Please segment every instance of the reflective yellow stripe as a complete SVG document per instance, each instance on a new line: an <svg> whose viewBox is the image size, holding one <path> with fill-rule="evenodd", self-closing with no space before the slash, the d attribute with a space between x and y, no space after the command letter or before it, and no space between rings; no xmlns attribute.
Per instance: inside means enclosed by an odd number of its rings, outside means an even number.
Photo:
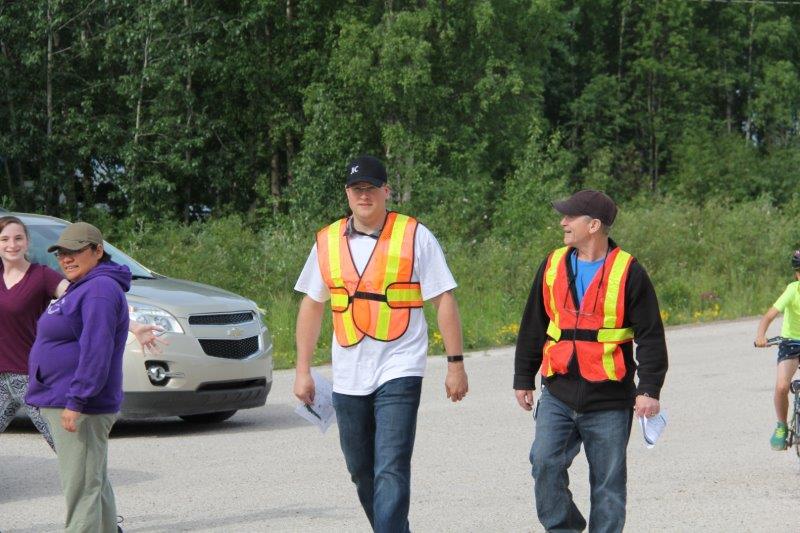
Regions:
<svg viewBox="0 0 800 533"><path fill-rule="evenodd" d="M551 376L555 373L554 372L550 363L551 359L548 355L548 351L554 346L554 343L548 340L545 344L543 351L546 358L545 359L547 363L547 370L545 374L547 378Z"/></svg>
<svg viewBox="0 0 800 533"><path fill-rule="evenodd" d="M346 291L342 273L340 246L340 242L344 220L340 219L329 226L327 232L328 254L328 262L331 280L334 286L340 287ZM349 306L349 295L339 292L331 291L331 308L345 308L341 315L341 320L348 346L353 345L358 342L359 336L352 319L352 310Z"/></svg>
<svg viewBox="0 0 800 533"><path fill-rule="evenodd" d="M348 308L342 315L342 320L348 342L348 346L356 344L359 340L359 334L355 326L352 316L352 307L348 307Z"/></svg>
<svg viewBox="0 0 800 533"><path fill-rule="evenodd" d="M605 328L598 331L597 340L598 342L609 343L618 343L633 340L634 336L633 328Z"/></svg>
<svg viewBox="0 0 800 533"><path fill-rule="evenodd" d="M409 217L405 215L397 214L392 229L387 257L386 268L383 287L384 293L386 287L397 281L403 242L407 225L409 221ZM388 334L392 310L388 305L380 305L375 333L375 338L382 339L388 338Z"/></svg>
<svg viewBox="0 0 800 533"><path fill-rule="evenodd" d="M631 255L621 250L617 254L610 270L605 297L604 308L604 328L598 331L598 342L604 343L602 360L604 369L609 380L618 381L614 360L614 353L619 342L633 340L633 328L616 328L617 322L617 305L620 295L620 290L623 276L631 259Z"/></svg>
<svg viewBox="0 0 800 533"><path fill-rule="evenodd" d="M391 307L403 307L405 303L417 304L422 302L421 290L418 288L393 288L389 287L386 292L387 302Z"/></svg>
<svg viewBox="0 0 800 533"><path fill-rule="evenodd" d="M399 270L399 266L402 250L402 246L405 234L406 227L409 221L409 217L405 215L397 214L393 226L389 247L386 268L386 274L384 282L385 286L391 285L397 281Z"/></svg>
<svg viewBox="0 0 800 533"><path fill-rule="evenodd" d="M389 288L387 291L387 299L393 303L396 301L401 302L406 301L410 301L419 300L421 297L421 291L418 289L398 289Z"/></svg>
<svg viewBox="0 0 800 533"><path fill-rule="evenodd" d="M550 308L553 313L553 321L557 327L560 322L558 309L555 302L554 292L553 288L559 265L561 261L568 249L568 247L563 247L553 251L549 267L545 274L545 282L548 287L550 295Z"/></svg>
<svg viewBox="0 0 800 533"><path fill-rule="evenodd" d="M618 381L618 378L617 378L613 354L618 345L614 344L607 343L603 345L603 354L602 358L603 366L607 375L610 380L614 381Z"/></svg>
<svg viewBox="0 0 800 533"><path fill-rule="evenodd" d="M328 243L329 263L330 273L334 286L344 286L340 261L340 249L341 227L342 222L341 218L329 227L327 235Z"/></svg>
<svg viewBox="0 0 800 533"><path fill-rule="evenodd" d="M331 292L331 306L334 310L339 311L344 311L348 307L349 303L349 297L347 293L335 292Z"/></svg>
<svg viewBox="0 0 800 533"><path fill-rule="evenodd" d="M617 254L610 270L605 297L604 308L604 328L616 328L617 324L617 308L622 278L628 264L631 259L631 255L621 250Z"/></svg>
<svg viewBox="0 0 800 533"><path fill-rule="evenodd" d="M557 327L555 323L551 321L548 325L546 334L555 341L559 341L561 336L561 330Z"/></svg>
<svg viewBox="0 0 800 533"><path fill-rule="evenodd" d="M627 341L633 339L633 328L611 328L609 329L600 329L597 333L597 342L607 343L612 342L618 343ZM554 322L549 322L546 334L555 341L559 341L563 331L557 327Z"/></svg>

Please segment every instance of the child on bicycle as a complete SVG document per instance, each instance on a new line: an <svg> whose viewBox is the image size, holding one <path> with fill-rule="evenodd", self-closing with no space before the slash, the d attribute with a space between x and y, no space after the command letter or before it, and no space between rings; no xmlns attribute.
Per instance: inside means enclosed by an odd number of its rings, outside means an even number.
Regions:
<svg viewBox="0 0 800 533"><path fill-rule="evenodd" d="M774 406L778 421L770 441L772 449L778 451L786 449L787 429L788 395L791 381L798 367L798 359L800 355L800 250L796 250L792 255L791 264L795 272L795 281L788 284L783 293L762 318L757 329L755 345L759 347L765 347L767 343L766 332L769 326L779 313L783 313L784 317L782 322L781 335L784 339L780 344L777 359L777 374L774 395Z"/></svg>

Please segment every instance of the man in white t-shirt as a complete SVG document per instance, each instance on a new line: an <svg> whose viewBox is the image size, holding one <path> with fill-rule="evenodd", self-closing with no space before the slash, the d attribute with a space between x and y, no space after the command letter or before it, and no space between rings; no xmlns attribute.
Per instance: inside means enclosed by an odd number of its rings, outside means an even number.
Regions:
<svg viewBox="0 0 800 533"><path fill-rule="evenodd" d="M362 156L348 164L345 190L352 216L338 221L321 230L294 289L305 294L297 317L296 338L298 356L294 392L302 402L312 403L315 390L309 367L319 335L326 303L330 299L334 329L332 345L333 383L333 403L336 411L342 451L363 509L375 531L409 531L410 465L428 345L427 326L422 307L423 300L430 300L436 309L438 324L449 360L445 385L446 395L454 402L462 400L469 388L463 362L461 326L457 304L452 292L456 285L441 248L432 233L413 218L386 210L390 192L383 163L371 156Z"/></svg>

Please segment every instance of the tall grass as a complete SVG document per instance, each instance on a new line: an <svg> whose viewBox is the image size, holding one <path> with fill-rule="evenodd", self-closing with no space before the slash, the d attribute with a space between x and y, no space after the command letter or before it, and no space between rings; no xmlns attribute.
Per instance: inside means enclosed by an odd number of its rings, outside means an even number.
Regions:
<svg viewBox="0 0 800 533"><path fill-rule="evenodd" d="M666 324L675 324L754 315L765 311L792 277L788 258L800 241L800 228L794 221L799 202L793 201L780 211L763 199L732 205L711 202L701 207L666 198L655 205L642 201L623 206L611 236L643 264L654 282ZM313 231L289 227L257 231L249 227L239 217L234 216L192 225L100 221L110 240L145 265L165 275L215 285L250 298L267 311L266 320L274 338L275 360L277 368L291 367L295 361L294 335L296 311L301 296L292 289L313 242ZM474 349L513 343L534 274L549 250L561 244L561 232L555 212L549 227L535 228L511 241L490 236L468 242L453 242L439 236L459 286L456 292L463 321L465 348ZM326 319L314 361L321 362L329 358L331 334L330 321ZM431 353L443 352L432 308L425 306L431 328Z"/></svg>

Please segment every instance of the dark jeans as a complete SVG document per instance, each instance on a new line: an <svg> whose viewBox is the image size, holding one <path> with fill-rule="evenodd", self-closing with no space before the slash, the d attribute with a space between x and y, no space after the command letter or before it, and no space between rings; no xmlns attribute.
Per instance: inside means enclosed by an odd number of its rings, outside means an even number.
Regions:
<svg viewBox="0 0 800 533"><path fill-rule="evenodd" d="M420 401L422 377L403 377L386 382L370 395L356 396L333 393L333 404L336 412L341 446L349 473L356 486L359 500L375 532L405 533L409 531L408 515L410 498L410 466L415 436L417 413Z"/></svg>
<svg viewBox="0 0 800 533"><path fill-rule="evenodd" d="M626 449L630 433L633 413L631 408L578 413L556 398L543 387L537 410L535 438L530 452L536 507L538 518L548 532L582 531L586 526L586 521L574 503L569 488L568 469L583 443L589 466L591 497L589 530L593 533L622 531L625 522L626 504Z"/></svg>

